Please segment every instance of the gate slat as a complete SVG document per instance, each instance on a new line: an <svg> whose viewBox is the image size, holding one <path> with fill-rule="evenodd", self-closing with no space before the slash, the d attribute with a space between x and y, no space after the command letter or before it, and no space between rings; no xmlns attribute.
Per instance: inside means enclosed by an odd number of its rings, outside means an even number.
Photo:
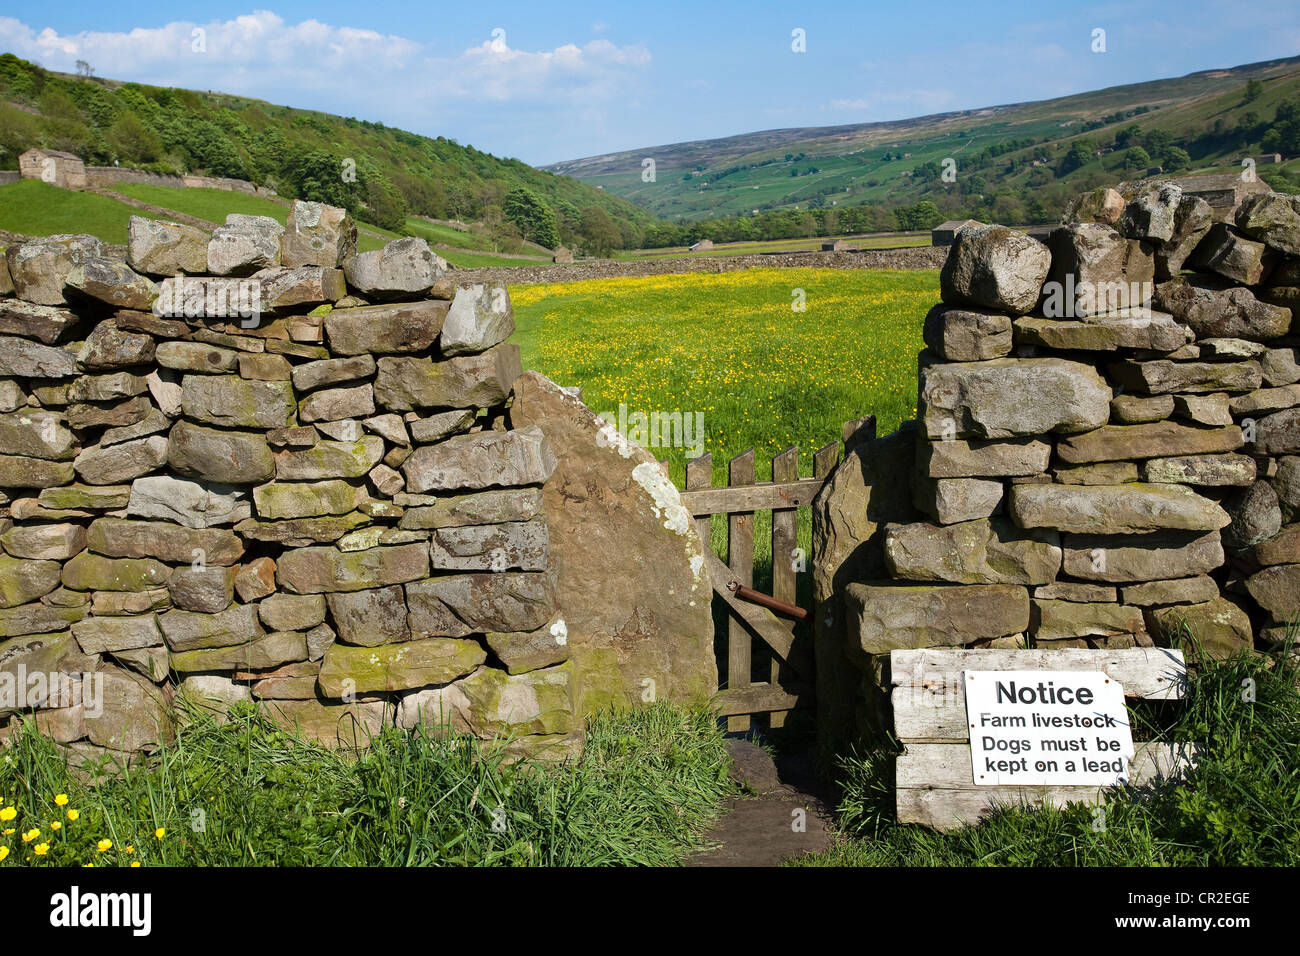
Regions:
<svg viewBox="0 0 1300 956"><path fill-rule="evenodd" d="M794 552L797 545L797 508L773 509L771 543L773 586L773 597L794 605L797 595L797 582L794 559ZM798 481L798 446L790 446L772 460L773 483L780 483ZM774 654L770 664L770 684L779 686L782 668L781 662ZM770 714L770 728L784 727L787 711L775 711Z"/></svg>
<svg viewBox="0 0 1300 956"><path fill-rule="evenodd" d="M711 454L706 454L701 457L688 461L686 468L686 486L688 490L704 489L712 487L713 475L713 466ZM711 515L707 514L696 518L695 524L704 549L711 550Z"/></svg>
<svg viewBox="0 0 1300 956"><path fill-rule="evenodd" d="M732 576L744 586L753 587L753 512L739 512L728 516L728 561ZM751 684L751 637L748 631L738 620L729 619L728 671L728 689L746 689ZM729 462L729 486L753 485L755 479L754 452L751 448ZM747 715L728 717L728 731L747 732L751 727L751 718Z"/></svg>

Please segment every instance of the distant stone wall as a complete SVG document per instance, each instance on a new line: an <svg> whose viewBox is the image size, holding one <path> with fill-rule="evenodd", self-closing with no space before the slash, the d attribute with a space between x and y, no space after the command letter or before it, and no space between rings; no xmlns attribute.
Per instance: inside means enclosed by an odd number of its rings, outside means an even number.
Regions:
<svg viewBox="0 0 1300 956"><path fill-rule="evenodd" d="M505 286L461 283L419 238L395 241L380 251L357 254L355 226L343 210L298 201L284 228L269 218L232 215L211 236L193 227L132 217L125 262L109 258L93 236L61 236L13 244L0 260L0 735L13 734L26 718L72 750L121 753L150 749L173 735L177 696L222 714L236 701L252 701L275 721L332 745L362 744L385 726L445 725L481 738L512 737L514 751L566 756L580 744L587 712L666 697L703 703L716 691L707 578L688 514L649 453L604 433L605 423L556 385L522 368Z"/></svg>
<svg viewBox="0 0 1300 956"><path fill-rule="evenodd" d="M0 172L0 185L7 185L15 183L21 180L22 176L21 172L16 170L5 170Z"/></svg>
<svg viewBox="0 0 1300 956"><path fill-rule="evenodd" d="M85 173L87 185L93 188L105 188L121 183L151 185L172 188L209 188L241 192L251 195L273 197L277 195L274 189L258 186L243 180L220 177L212 177L189 175L181 176L156 173L144 170L115 167L87 167Z"/></svg>
<svg viewBox="0 0 1300 956"><path fill-rule="evenodd" d="M941 274L942 301L925 316L917 418L893 435L854 443L814 503L815 598L817 605L818 694L824 735L833 740L887 718L882 669L895 648L1174 646L1187 626L1210 656L1277 649L1300 609L1300 365L1292 310L1300 306L1300 198L1269 193L1246 197L1231 224L1214 221L1209 203L1165 180L1085 194L1045 243L1000 226L968 226L958 234Z"/></svg>

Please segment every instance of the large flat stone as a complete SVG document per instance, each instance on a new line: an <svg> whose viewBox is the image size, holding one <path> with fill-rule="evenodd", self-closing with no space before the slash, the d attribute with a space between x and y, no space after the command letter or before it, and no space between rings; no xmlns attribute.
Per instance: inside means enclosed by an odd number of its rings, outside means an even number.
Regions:
<svg viewBox="0 0 1300 956"><path fill-rule="evenodd" d="M1142 473L1145 481L1160 483L1177 483L1189 485L1214 487L1227 486L1246 486L1255 482L1257 469L1255 460L1249 456L1237 454L1197 455L1150 459L1143 464Z"/></svg>
<svg viewBox="0 0 1300 956"><path fill-rule="evenodd" d="M504 343L480 354L460 356L441 361L403 356L386 356L378 360L374 392L376 401L381 407L395 411L431 408L455 409L491 407L503 403L514 380L521 374L522 368L518 346Z"/></svg>
<svg viewBox="0 0 1300 956"><path fill-rule="evenodd" d="M297 594L363 590L416 581L427 576L429 572L428 550L420 543L390 547L382 547L356 552L341 552L331 547L307 547L286 551L277 562L276 577L281 588Z"/></svg>
<svg viewBox="0 0 1300 956"><path fill-rule="evenodd" d="M295 400L290 382L250 381L233 375L186 375L182 383L181 408L186 417L195 421L230 428L272 429L294 424Z"/></svg>
<svg viewBox="0 0 1300 956"><path fill-rule="evenodd" d="M173 427L168 437L168 464L181 475L223 484L258 484L269 480L276 471L276 463L263 434L208 428L181 420Z"/></svg>
<svg viewBox="0 0 1300 956"><path fill-rule="evenodd" d="M238 562L244 554L244 544L232 531L216 529L192 529L165 522L135 520L104 517L91 522L85 544L90 550L108 557L139 558L153 557L168 563L231 566Z"/></svg>
<svg viewBox="0 0 1300 956"><path fill-rule="evenodd" d="M1131 425L1109 425L1085 434L1069 436L1058 440L1057 455L1067 463L1078 463L1215 454L1233 452L1243 445L1242 430L1236 426L1220 428L1199 428L1171 422Z"/></svg>
<svg viewBox="0 0 1300 956"><path fill-rule="evenodd" d="M1067 534L1063 537L1064 554L1063 569L1067 575L1085 580L1124 583L1162 580L1203 575L1219 568L1224 562L1223 545L1218 531L1208 533L1165 531L1136 536L1130 535L1115 536Z"/></svg>
<svg viewBox="0 0 1300 956"><path fill-rule="evenodd" d="M416 493L541 484L549 478L556 466L556 459L541 428L531 425L504 432L488 431L451 437L439 444L417 448L402 466L408 491Z"/></svg>
<svg viewBox="0 0 1300 956"><path fill-rule="evenodd" d="M441 301L418 302L335 309L325 318L324 329L331 353L340 356L374 355L428 352L444 327L444 323L448 317L449 303ZM445 355L458 354L444 350Z"/></svg>
<svg viewBox="0 0 1300 956"><path fill-rule="evenodd" d="M1157 286L1154 301L1155 307L1169 313L1192 328L1198 338L1233 337L1265 342L1286 335L1292 323L1291 309L1259 301L1250 289L1229 285L1223 281L1205 277L1187 277L1179 276Z"/></svg>
<svg viewBox="0 0 1300 956"><path fill-rule="evenodd" d="M1051 267L1051 254L1047 246L1037 240L1003 226L972 225L959 232L945 262L941 275L942 300L949 305L971 305L1017 315L1030 311L1038 300L1040 291Z"/></svg>
<svg viewBox="0 0 1300 956"><path fill-rule="evenodd" d="M864 655L885 654L892 650L964 645L1025 632L1030 622L1030 600L1026 588L1011 585L927 586L880 585L854 583L846 587L846 601L851 618L857 622L856 645Z"/></svg>
<svg viewBox="0 0 1300 956"><path fill-rule="evenodd" d="M1222 529L1232 520L1218 504L1179 484L1135 483L1117 485L1028 484L1011 487L1008 499L1008 514L1021 528L1047 528L1067 532L1099 534L1136 534L1165 529L1206 531Z"/></svg>
<svg viewBox="0 0 1300 956"><path fill-rule="evenodd" d="M1141 362L1131 361L1112 363L1108 368L1108 375L1117 383L1145 394L1234 392L1249 392L1259 388L1263 380L1261 365L1256 361L1234 362L1186 362L1163 360Z"/></svg>
<svg viewBox="0 0 1300 956"><path fill-rule="evenodd" d="M1084 320L1075 320L1026 316L1016 319L1015 336L1017 343L1063 350L1114 351L1120 348L1145 349L1170 353L1186 344L1189 331L1166 313L1137 309L1128 309Z"/></svg>
<svg viewBox="0 0 1300 956"><path fill-rule="evenodd" d="M1032 602L1030 634L1037 641L1071 640L1120 637L1126 635L1146 639L1147 635L1143 612L1138 608L1112 603L1086 603L1036 599Z"/></svg>
<svg viewBox="0 0 1300 956"><path fill-rule="evenodd" d="M388 587L344 593L333 593L327 596L330 613L340 640L348 644L368 647L411 640L411 636L405 595L401 584Z"/></svg>
<svg viewBox="0 0 1300 956"><path fill-rule="evenodd" d="M919 523L887 526L884 539L885 564L891 576L902 581L941 581L962 584L1004 584L1041 585L1054 580L1061 566L1060 538L1052 531L1024 533L1003 519L985 519L944 526Z"/></svg>
<svg viewBox="0 0 1300 956"><path fill-rule="evenodd" d="M439 342L440 350L445 357L482 352L506 340L515 328L512 309L508 292L503 282L476 284L457 288L446 317Z"/></svg>
<svg viewBox="0 0 1300 956"><path fill-rule="evenodd" d="M365 435L357 441L319 441L310 448L277 452L274 457L275 476L279 480L316 480L346 478L362 478L382 460L384 453L384 440L376 435Z"/></svg>
<svg viewBox="0 0 1300 956"><path fill-rule="evenodd" d="M1193 635L1201 651L1209 658L1227 659L1253 649L1253 634L1249 617L1237 604L1225 598L1218 598L1204 603L1151 609L1146 615L1152 635L1160 646L1178 647L1186 644L1185 635L1189 632ZM1183 647L1192 661L1198 657L1197 647Z"/></svg>
<svg viewBox="0 0 1300 956"><path fill-rule="evenodd" d="M335 643L325 653L318 679L319 687L323 696L337 698L360 694L412 689L430 685L443 685L471 672L486 660L486 653L477 642L444 638L430 638L421 640L370 647L355 647Z"/></svg>
<svg viewBox="0 0 1300 956"><path fill-rule="evenodd" d="M475 573L432 578L408 584L406 591L411 632L414 637L435 636L458 636L495 631L530 631L549 623L556 608L555 582L549 574L517 572Z"/></svg>
<svg viewBox="0 0 1300 956"><path fill-rule="evenodd" d="M251 514L251 506L244 491L229 486L182 479L166 475L137 478L131 485L127 514L137 517L162 519L197 529L242 521Z"/></svg>
<svg viewBox="0 0 1300 956"><path fill-rule="evenodd" d="M922 472L933 478L992 477L1029 476L1047 471L1053 446L1048 442L1033 438L1003 440L967 440L959 439L935 441L920 439L916 442L918 465Z"/></svg>
<svg viewBox="0 0 1300 956"><path fill-rule="evenodd" d="M549 553L549 538L545 517L538 517L528 521L442 528L435 531L430 543L431 568L435 570L502 571L511 570L542 571L547 568Z"/></svg>
<svg viewBox="0 0 1300 956"><path fill-rule="evenodd" d="M259 623L256 605L249 604L236 606L215 614L172 609L158 618L167 646L173 652L183 652L195 650L235 646L253 641L264 633Z"/></svg>

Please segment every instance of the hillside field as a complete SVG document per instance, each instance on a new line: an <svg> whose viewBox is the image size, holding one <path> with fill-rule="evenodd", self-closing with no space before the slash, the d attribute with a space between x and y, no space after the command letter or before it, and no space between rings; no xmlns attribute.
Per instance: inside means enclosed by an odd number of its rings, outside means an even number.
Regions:
<svg viewBox="0 0 1300 956"><path fill-rule="evenodd" d="M704 414L704 451L713 455L715 484L725 484L728 459L754 447L759 480L770 480L772 457L793 443L800 447L800 474L811 475L813 452L839 438L844 421L875 413L881 435L915 414L922 320L939 295L937 270L754 269L727 273L604 279L562 284L518 286L511 289L517 327L513 340L521 345L525 367L540 370L563 386L582 386L584 402L595 412L617 412L621 402L630 412ZM683 486L687 448L652 447L655 456L668 459L674 481ZM806 311L793 311L796 289L803 289Z"/></svg>

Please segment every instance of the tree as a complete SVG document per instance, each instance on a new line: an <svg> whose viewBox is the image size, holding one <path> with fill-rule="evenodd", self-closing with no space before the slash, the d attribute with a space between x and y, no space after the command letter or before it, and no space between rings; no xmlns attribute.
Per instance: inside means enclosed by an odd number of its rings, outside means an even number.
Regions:
<svg viewBox="0 0 1300 956"><path fill-rule="evenodd" d="M1080 168L1091 160L1093 148L1091 141L1084 139L1075 141L1060 162L1059 174L1064 175Z"/></svg>
<svg viewBox="0 0 1300 956"><path fill-rule="evenodd" d="M1263 82L1256 78L1252 78L1247 82L1243 95L1243 102L1251 102L1257 99L1263 92Z"/></svg>
<svg viewBox="0 0 1300 956"><path fill-rule="evenodd" d="M598 206L589 206L582 211L581 231L588 248L598 256L606 256L620 238L619 232L610 216Z"/></svg>
<svg viewBox="0 0 1300 956"><path fill-rule="evenodd" d="M560 243L555 213L534 193L525 186L515 186L506 194L502 206L505 220L515 225L524 238L548 248L556 248Z"/></svg>
<svg viewBox="0 0 1300 956"><path fill-rule="evenodd" d="M1189 155L1184 149L1175 146L1167 149L1164 154L1162 166L1165 172L1171 172L1189 168L1191 164L1191 160Z"/></svg>
<svg viewBox="0 0 1300 956"><path fill-rule="evenodd" d="M1124 165L1126 169L1147 169L1151 164L1151 159L1147 151L1140 146L1134 146L1127 150L1125 156Z"/></svg>

